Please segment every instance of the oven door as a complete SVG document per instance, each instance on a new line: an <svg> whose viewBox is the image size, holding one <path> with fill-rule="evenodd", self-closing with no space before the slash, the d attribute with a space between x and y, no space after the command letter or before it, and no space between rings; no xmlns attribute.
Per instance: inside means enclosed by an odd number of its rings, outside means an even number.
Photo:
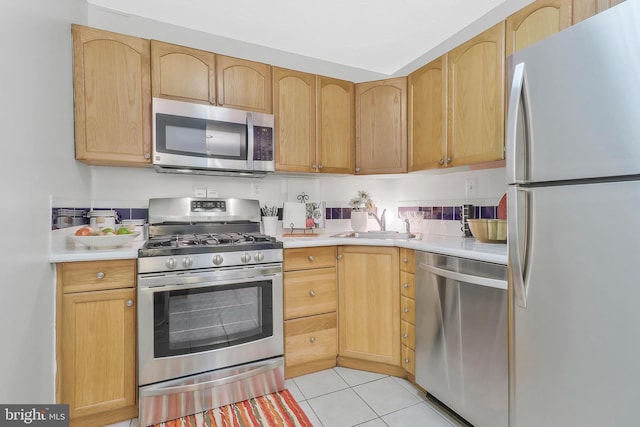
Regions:
<svg viewBox="0 0 640 427"><path fill-rule="evenodd" d="M139 384L144 385L283 355L283 315L282 264L261 265L201 270L189 272L154 274L142 274L138 276L138 302Z"/></svg>

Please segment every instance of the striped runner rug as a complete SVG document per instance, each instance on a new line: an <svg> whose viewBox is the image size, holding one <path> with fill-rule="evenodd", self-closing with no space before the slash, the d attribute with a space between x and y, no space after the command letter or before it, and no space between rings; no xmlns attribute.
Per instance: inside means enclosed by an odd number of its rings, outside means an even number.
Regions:
<svg viewBox="0 0 640 427"><path fill-rule="evenodd" d="M311 427L313 425L287 389L278 392L236 403L188 416L154 425L153 427L285 427Z"/></svg>

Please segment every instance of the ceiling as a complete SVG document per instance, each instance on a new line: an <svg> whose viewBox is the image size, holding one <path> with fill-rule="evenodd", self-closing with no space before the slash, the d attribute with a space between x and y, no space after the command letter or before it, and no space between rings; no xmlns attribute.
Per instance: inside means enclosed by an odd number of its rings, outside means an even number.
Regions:
<svg viewBox="0 0 640 427"><path fill-rule="evenodd" d="M326 0L313 4L306 0L87 0L90 4L122 13L162 22L337 64L387 75L397 72L481 19L504 9L503 16L497 16L489 26L532 0Z"/></svg>

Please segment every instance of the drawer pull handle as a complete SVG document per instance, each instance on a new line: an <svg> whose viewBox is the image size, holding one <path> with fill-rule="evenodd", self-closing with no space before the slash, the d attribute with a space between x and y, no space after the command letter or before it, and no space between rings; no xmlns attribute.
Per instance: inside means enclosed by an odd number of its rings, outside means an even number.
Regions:
<svg viewBox="0 0 640 427"><path fill-rule="evenodd" d="M134 301L131 299L127 300L126 303L127 307L132 307L134 305Z"/></svg>
<svg viewBox="0 0 640 427"><path fill-rule="evenodd" d="M311 255L308 257L309 261L313 262L315 260L314 256Z"/></svg>
<svg viewBox="0 0 640 427"><path fill-rule="evenodd" d="M96 274L97 279L101 280L102 279L105 277L105 273L101 271Z"/></svg>
<svg viewBox="0 0 640 427"><path fill-rule="evenodd" d="M310 343L313 343L311 344L315 343L316 339L315 337L311 337L310 339Z"/></svg>
<svg viewBox="0 0 640 427"><path fill-rule="evenodd" d="M409 313L409 309L410 308L406 307L403 309L404 313Z"/></svg>
<svg viewBox="0 0 640 427"><path fill-rule="evenodd" d="M408 283L404 283L403 286L405 289L409 288L409 284Z"/></svg>
<svg viewBox="0 0 640 427"><path fill-rule="evenodd" d="M409 336L408 333L404 333L403 336L404 339L408 339Z"/></svg>
<svg viewBox="0 0 640 427"><path fill-rule="evenodd" d="M309 294L311 297L315 297L316 296L316 292L313 290L312 289L309 293Z"/></svg>

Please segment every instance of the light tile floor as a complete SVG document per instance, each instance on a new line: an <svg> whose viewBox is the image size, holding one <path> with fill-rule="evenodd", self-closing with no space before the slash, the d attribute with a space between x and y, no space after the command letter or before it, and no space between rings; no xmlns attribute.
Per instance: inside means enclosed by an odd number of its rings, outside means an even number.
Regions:
<svg viewBox="0 0 640 427"><path fill-rule="evenodd" d="M340 367L334 368L286 380L285 385L299 404L315 427L349 427L353 426L366 427L460 427L458 423L439 410L427 400L423 393L407 380L395 377ZM108 427L138 427L138 419L114 424Z"/></svg>
<svg viewBox="0 0 640 427"><path fill-rule="evenodd" d="M339 367L286 380L285 385L305 412L315 427L348 427L352 426L373 427L383 426L396 427L453 427L459 425L432 405L416 387L405 379Z"/></svg>

